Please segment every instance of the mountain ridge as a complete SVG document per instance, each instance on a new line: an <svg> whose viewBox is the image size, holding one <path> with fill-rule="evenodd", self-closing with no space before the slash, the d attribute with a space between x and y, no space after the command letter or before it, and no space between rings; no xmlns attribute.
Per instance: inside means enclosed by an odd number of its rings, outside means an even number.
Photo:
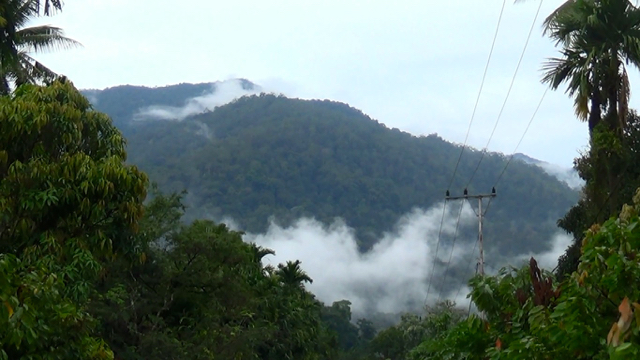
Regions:
<svg viewBox="0 0 640 360"><path fill-rule="evenodd" d="M101 101L99 91L92 94L99 97L94 107L112 116L128 141L129 161L148 173L166 191L188 190L192 217L208 216L218 220L231 217L247 232L264 232L273 218L285 226L302 217L313 217L326 224L340 217L357 232L362 251L371 248L385 231L391 231L400 217L416 208L428 208L442 201L460 148L436 135L416 136L382 124L347 104L326 100L302 100L266 94L240 97L211 111L196 112L180 121L135 121L132 115L141 109L137 105L149 106L149 96L137 98L130 88L120 93L117 88L110 90L110 102ZM555 223L578 198L577 192L535 166L513 161L498 188L498 196L491 210L491 220L485 227L487 233L502 238L487 247L487 251L507 254L521 251L540 251L551 247L549 240L557 230ZM488 152L469 191L488 191L508 160L505 155ZM466 149L456 179L450 189L453 194L461 192L481 153L474 149ZM170 94L171 102L151 105L180 106L205 93L183 86L163 88L164 96ZM462 229L463 242L472 241L475 229ZM514 250L509 239L521 238ZM124 105L116 100L124 96L131 98Z"/></svg>
<svg viewBox="0 0 640 360"><path fill-rule="evenodd" d="M108 106L110 115L119 126L135 121L135 111L145 106L171 106L177 107L186 105L189 100L204 95L215 93L217 86L229 84L238 84L241 89L247 90L247 94L240 94L239 97L263 93L275 94L272 92L267 92L259 85L244 78L235 78L230 80L195 83L182 83L162 86L122 85L113 86L102 89L89 88L80 90L90 101L95 107L98 103L98 99L104 100L105 94L108 101L113 101L110 95L121 92L127 93L140 91L147 96L141 96L144 106L136 105L133 97L126 98L135 105L125 103L117 106L128 111L120 112L112 112L114 106L101 104L97 106L98 111ZM518 160L545 168L546 165L570 172L575 172L573 169L538 159L522 153L515 153L507 156L513 156L513 160ZM172 101L165 96L148 96L156 92L172 94ZM414 136L439 136L436 132L428 135L418 135L403 131ZM309 101L325 101L320 99L312 99ZM369 116L360 110L356 109L365 116ZM479 150L465 146L473 151ZM558 179L565 181L564 177ZM233 98L229 102L237 99Z"/></svg>

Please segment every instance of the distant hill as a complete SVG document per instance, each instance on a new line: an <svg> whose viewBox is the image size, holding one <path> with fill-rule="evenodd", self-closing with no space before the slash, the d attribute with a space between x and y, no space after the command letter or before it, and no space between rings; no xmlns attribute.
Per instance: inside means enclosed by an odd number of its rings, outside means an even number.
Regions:
<svg viewBox="0 0 640 360"><path fill-rule="evenodd" d="M230 86L239 96L260 91L260 87L245 79L238 79L233 81L223 82L214 82L194 84L184 83L170 86L153 88L141 86L125 85L108 88L103 90L89 89L80 91L89 99L96 109L107 113L113 120L115 125L122 129L128 127L133 119L137 117L141 111L157 108L185 108L197 98L215 93L218 87L226 87L227 92Z"/></svg>
<svg viewBox="0 0 640 360"><path fill-rule="evenodd" d="M164 189L174 191L188 189L192 216L231 217L248 232L264 232L271 216L285 224L303 216L311 216L328 223L336 217L342 218L355 229L363 250L371 247L383 232L392 230L399 218L416 207L428 208L442 201L461 148L435 135L417 137L396 129L391 129L345 104L329 101L309 101L264 94L244 97L210 111L195 107L192 115L169 121L166 112L155 118L149 108L170 110L185 116L184 109L217 93L213 89L225 84L191 84L154 89L125 86L99 91L93 90L88 95L97 109L111 115L128 139L129 162L136 164ZM486 249L504 256L548 249L550 237L558 231L555 222L578 200L577 192L536 166L514 160L497 187L498 196L492 206L484 229L493 239ZM491 153L486 155L469 190L473 192L488 192L506 163L505 155ZM460 194L481 156L476 150L465 150L451 191ZM237 87L249 94L257 91L250 82L242 80ZM467 235L473 239L476 230L472 229Z"/></svg>

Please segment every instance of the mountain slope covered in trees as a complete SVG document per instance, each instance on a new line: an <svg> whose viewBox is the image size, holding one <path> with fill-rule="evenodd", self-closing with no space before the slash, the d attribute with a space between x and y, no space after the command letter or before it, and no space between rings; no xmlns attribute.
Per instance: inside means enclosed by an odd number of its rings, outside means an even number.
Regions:
<svg viewBox="0 0 640 360"><path fill-rule="evenodd" d="M120 87L92 93L97 109L111 115L128 140L128 161L139 166L166 191L188 190L191 214L196 217L207 216L217 219L231 217L247 232L264 232L272 218L284 225L303 216L314 217L328 224L338 216L355 229L362 249L370 248L384 232L392 231L399 218L416 207L427 208L442 202L461 148L435 135L417 137L396 129L391 129L345 104L329 101L307 101L265 94L241 98L211 111L193 115L181 121L135 120L141 108L103 99L107 94L112 98L145 98L144 93L163 92L175 107L203 89L204 85L184 85L155 89ZM536 166L513 161L497 187L498 196L491 205L485 230L493 239L487 249L505 255L549 249L551 235L558 231L555 222L578 200L577 192ZM469 187L470 193L489 192L509 158L501 154L487 153ZM461 194L482 155L480 151L465 149L456 178L451 187L452 194ZM468 238L473 241L475 228L468 231Z"/></svg>

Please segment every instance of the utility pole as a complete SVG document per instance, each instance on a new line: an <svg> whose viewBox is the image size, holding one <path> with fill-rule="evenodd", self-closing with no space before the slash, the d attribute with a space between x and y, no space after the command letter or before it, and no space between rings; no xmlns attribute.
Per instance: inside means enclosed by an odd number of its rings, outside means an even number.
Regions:
<svg viewBox="0 0 640 360"><path fill-rule="evenodd" d="M479 250L479 262L478 271L482 277L484 274L484 262L483 239L483 220L484 214L482 205L484 198L491 198L496 197L496 192L494 187L490 194L469 195L467 189L464 189L464 195L455 197L450 196L448 189L445 196L446 200L455 200L464 199L468 200L472 198L478 199L478 211L476 214L479 219L479 224L478 228L479 232L478 236Z"/></svg>

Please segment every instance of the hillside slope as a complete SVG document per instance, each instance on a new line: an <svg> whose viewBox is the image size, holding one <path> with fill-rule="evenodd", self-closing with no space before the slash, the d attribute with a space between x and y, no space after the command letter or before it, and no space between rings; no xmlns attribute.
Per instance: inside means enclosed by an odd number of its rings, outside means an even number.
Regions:
<svg viewBox="0 0 640 360"><path fill-rule="evenodd" d="M311 216L329 224L337 216L355 229L363 249L370 248L383 232L392 230L399 218L416 207L427 208L441 203L461 148L436 136L416 137L376 122L357 110L341 103L326 101L306 101L270 95L243 97L216 110L189 117L183 121L134 121L98 99L97 108L115 117L128 140L129 161L138 165L165 190L188 190L192 216L231 217L249 232L265 232L271 216L284 225L303 216ZM536 166L514 160L497 188L498 196L492 203L485 228L492 240L487 249L505 255L548 249L551 236L558 231L555 223L577 199L577 192ZM469 189L470 193L490 191L506 160L502 154L487 154ZM453 194L460 194L480 158L480 152L466 149L451 189ZM467 236L472 240L476 229L469 229Z"/></svg>

